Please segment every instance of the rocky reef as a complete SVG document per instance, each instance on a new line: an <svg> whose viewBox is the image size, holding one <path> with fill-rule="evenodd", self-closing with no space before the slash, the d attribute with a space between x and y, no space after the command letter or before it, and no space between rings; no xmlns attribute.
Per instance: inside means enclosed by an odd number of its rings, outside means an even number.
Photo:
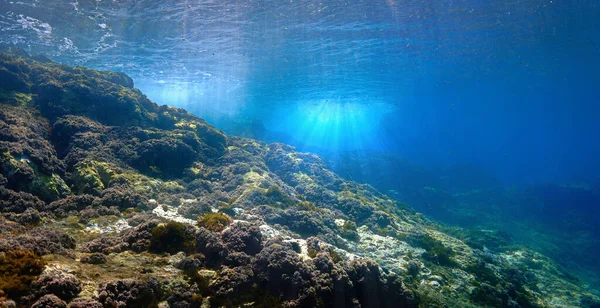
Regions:
<svg viewBox="0 0 600 308"><path fill-rule="evenodd" d="M600 254L600 231L597 227L597 218L600 214L600 181L592 179L578 179L566 184L539 184L516 187L506 186L490 174L473 165L463 164L425 170L393 155L371 152L346 152L324 157L329 167L338 174L361 183L368 183L396 200L410 204L416 211L448 226L461 227L446 230L472 247L480 249L484 248L499 253L517 244L526 246L549 257L563 267L563 271L589 284L596 289L600 289L600 264L591 256Z"/></svg>
<svg viewBox="0 0 600 308"><path fill-rule="evenodd" d="M319 157L280 143L266 144L255 140L226 135L184 110L155 104L134 88L131 79L123 74L60 65L13 50L0 56L0 307L420 307L562 307L599 305L599 296L542 255L520 246L494 253L479 241L475 244L459 238L411 209L370 187L346 180L329 170Z"/></svg>

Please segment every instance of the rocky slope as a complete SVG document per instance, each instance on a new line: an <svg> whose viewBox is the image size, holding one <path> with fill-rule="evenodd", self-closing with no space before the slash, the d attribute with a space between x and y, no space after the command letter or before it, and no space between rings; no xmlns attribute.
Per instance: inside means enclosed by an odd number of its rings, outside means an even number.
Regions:
<svg viewBox="0 0 600 308"><path fill-rule="evenodd" d="M429 170L414 165L399 157L378 152L347 152L329 156L322 156L331 169L342 177L369 184L399 201L408 203L417 211L439 222L461 227L457 236L470 237L469 233L483 230L503 233L503 245L519 243L544 254L557 262L572 274L588 283L596 289L600 289L600 264L589 256L600 254L600 231L597 227L597 217L600 217L600 180L580 180L565 184L540 184L521 187L504 186L500 181L482 170L470 165L458 165ZM489 249L491 243L486 243Z"/></svg>
<svg viewBox="0 0 600 308"><path fill-rule="evenodd" d="M482 234L478 243L468 245L408 208L368 186L342 179L328 169L317 155L296 152L291 146L224 135L209 124L183 110L154 104L135 88L131 79L123 74L60 65L13 50L0 56L0 307L22 306L43 307L378 307L559 307L599 305L599 297L543 256L519 246L496 254L485 246L498 240L498 234Z"/></svg>

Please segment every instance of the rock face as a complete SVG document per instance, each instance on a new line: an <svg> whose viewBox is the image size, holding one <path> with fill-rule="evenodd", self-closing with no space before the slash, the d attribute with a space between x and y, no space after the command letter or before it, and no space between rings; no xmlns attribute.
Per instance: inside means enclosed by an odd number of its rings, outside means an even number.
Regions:
<svg viewBox="0 0 600 308"><path fill-rule="evenodd" d="M0 52L0 305L32 305L36 307L239 307L413 307L485 305L503 307L534 307L554 304L577 305L598 303L598 297L554 267L552 262L524 248L494 255L440 231L440 227L370 187L345 180L326 168L322 160L314 154L296 152L293 147L228 136L183 110L154 104L135 88L131 80L124 75L38 61ZM19 260L2 256L22 255L39 266L36 273L23 273L14 269ZM5 285L23 277L18 293ZM552 281L552 289L537 286Z"/></svg>

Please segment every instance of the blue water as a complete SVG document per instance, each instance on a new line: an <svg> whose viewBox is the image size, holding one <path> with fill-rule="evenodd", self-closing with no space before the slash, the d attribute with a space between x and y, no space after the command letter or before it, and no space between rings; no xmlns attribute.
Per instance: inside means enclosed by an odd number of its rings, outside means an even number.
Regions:
<svg viewBox="0 0 600 308"><path fill-rule="evenodd" d="M331 1L278 0L194 1L190 0L82 1L0 0L0 44L20 47L32 54L41 54L57 62L127 73L147 96L156 103L182 107L206 119L227 133L292 144L301 150L321 153L336 171L346 177L371 184L433 218L471 228L496 228L512 234L516 241L548 255L577 275L600 287L600 267L592 256L600 253L600 233L596 221L600 211L600 92L600 1L407 1L395 0Z"/></svg>
<svg viewBox="0 0 600 308"><path fill-rule="evenodd" d="M574 179L596 177L600 172L600 109L597 86L600 80L600 3L596 1L346 1L25 1L0 1L0 42L17 45L32 53L41 53L58 62L126 72L134 78L137 87L158 103L185 107L230 132L236 133L235 122L254 123L269 134L265 139L283 141L317 152L368 149L396 154L423 166L437 166L465 162L475 164L511 185L551 182L566 182Z"/></svg>

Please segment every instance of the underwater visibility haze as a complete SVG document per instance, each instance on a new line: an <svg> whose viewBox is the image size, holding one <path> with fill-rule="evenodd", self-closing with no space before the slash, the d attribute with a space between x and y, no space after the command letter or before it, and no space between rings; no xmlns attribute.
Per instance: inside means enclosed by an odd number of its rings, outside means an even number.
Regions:
<svg viewBox="0 0 600 308"><path fill-rule="evenodd" d="M600 169L596 158L600 152L597 139L599 113L595 88L599 80L598 40L599 4L595 1L520 1L498 2L462 1L29 1L2 1L1 42L19 46L31 53L41 53L59 62L127 73L148 97L162 104L184 107L233 132L241 125L276 133L273 139L324 151L372 149L381 152L391 152L424 165L462 163L477 164L510 184L529 184L594 176Z"/></svg>
<svg viewBox="0 0 600 308"><path fill-rule="evenodd" d="M600 307L600 176L600 1L360 0L356 1L262 0L243 1L167 0L0 1L0 278L0 306L71 307L238 307Z"/></svg>

